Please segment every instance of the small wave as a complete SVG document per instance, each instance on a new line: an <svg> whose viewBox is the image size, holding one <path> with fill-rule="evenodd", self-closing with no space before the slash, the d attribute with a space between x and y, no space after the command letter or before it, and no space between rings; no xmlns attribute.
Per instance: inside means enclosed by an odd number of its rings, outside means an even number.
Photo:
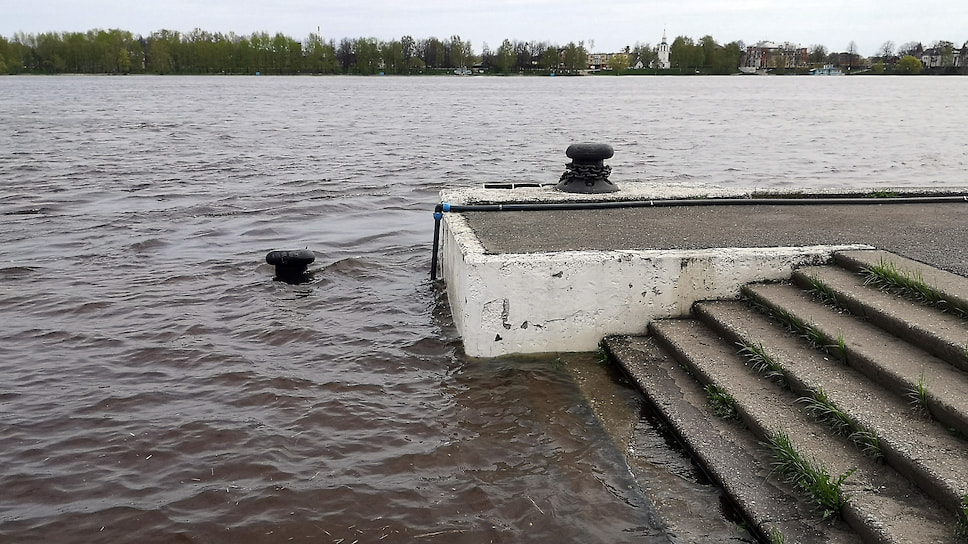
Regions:
<svg viewBox="0 0 968 544"><path fill-rule="evenodd" d="M23 209L4 212L3 215L7 216L24 215L35 215L42 214L48 211L48 208L41 207L39 208L27 208Z"/></svg>
<svg viewBox="0 0 968 544"><path fill-rule="evenodd" d="M155 238L145 240L141 241L132 244L128 246L128 249L139 252L149 251L170 245L167 241Z"/></svg>
<svg viewBox="0 0 968 544"><path fill-rule="evenodd" d="M0 278L11 279L25 279L42 268L38 267L15 266L13 267L0 268Z"/></svg>

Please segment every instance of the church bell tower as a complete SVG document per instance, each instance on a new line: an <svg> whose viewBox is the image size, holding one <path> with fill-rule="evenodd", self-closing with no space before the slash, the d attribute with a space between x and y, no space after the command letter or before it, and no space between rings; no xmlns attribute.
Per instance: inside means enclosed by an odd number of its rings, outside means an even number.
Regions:
<svg viewBox="0 0 968 544"><path fill-rule="evenodd" d="M664 28L662 40L658 47L657 53L658 59L657 58L658 67L662 69L667 69L671 68L670 59L670 47L667 41L666 32Z"/></svg>

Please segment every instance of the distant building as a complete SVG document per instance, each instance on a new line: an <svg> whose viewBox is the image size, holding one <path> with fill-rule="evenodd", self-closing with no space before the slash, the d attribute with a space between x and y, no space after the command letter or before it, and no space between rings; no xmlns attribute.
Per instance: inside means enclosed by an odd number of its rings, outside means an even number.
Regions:
<svg viewBox="0 0 968 544"><path fill-rule="evenodd" d="M666 31L664 29L661 43L657 46L657 67L661 69L667 69L671 68L670 57L670 47L667 41Z"/></svg>
<svg viewBox="0 0 968 544"><path fill-rule="evenodd" d="M743 71L779 68L799 68L808 66L808 49L789 42L778 44L768 41L762 41L754 45L748 47L741 62L741 67L747 68Z"/></svg>
<svg viewBox="0 0 968 544"><path fill-rule="evenodd" d="M588 69L592 71L605 70L609 69L609 61L616 57L623 57L628 58L628 55L624 53L592 53L587 56Z"/></svg>
<svg viewBox="0 0 968 544"><path fill-rule="evenodd" d="M920 56L921 63L925 69L932 68L947 68L951 67L958 68L965 66L965 61L968 60L968 47L957 49L952 46L947 50L943 47L936 46L923 50Z"/></svg>

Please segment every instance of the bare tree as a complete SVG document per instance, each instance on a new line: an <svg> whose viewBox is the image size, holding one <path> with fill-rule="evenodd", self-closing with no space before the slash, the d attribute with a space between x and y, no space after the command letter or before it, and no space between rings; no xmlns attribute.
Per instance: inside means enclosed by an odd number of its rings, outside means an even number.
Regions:
<svg viewBox="0 0 968 544"><path fill-rule="evenodd" d="M895 45L893 41L888 40L881 45L877 52L877 56L883 59L888 59L894 56Z"/></svg>
<svg viewBox="0 0 968 544"><path fill-rule="evenodd" d="M825 45L819 44L813 44L809 49L808 61L811 63L818 64L825 62L827 58L828 51Z"/></svg>
<svg viewBox="0 0 968 544"><path fill-rule="evenodd" d="M848 70L852 70L857 54L858 47L856 42L852 40L848 45L848 51L847 49L848 57Z"/></svg>

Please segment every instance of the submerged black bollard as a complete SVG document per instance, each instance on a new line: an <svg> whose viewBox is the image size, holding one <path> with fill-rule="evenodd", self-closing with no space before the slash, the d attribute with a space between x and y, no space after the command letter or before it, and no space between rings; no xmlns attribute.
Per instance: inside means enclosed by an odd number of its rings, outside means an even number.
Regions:
<svg viewBox="0 0 968 544"><path fill-rule="evenodd" d="M613 148L609 144L582 143L570 145L566 150L566 156L573 160L565 165L567 169L562 175L555 189L563 192L591 194L615 192L621 190L607 178L611 172L611 167L603 164L604 159L611 158L614 154Z"/></svg>
<svg viewBox="0 0 968 544"><path fill-rule="evenodd" d="M307 249L299 250L278 250L269 252L266 256L266 262L271 265L275 265L276 275L276 279L290 283L303 283L309 281L309 275L307 272L308 265L315 261L315 256L313 252Z"/></svg>

